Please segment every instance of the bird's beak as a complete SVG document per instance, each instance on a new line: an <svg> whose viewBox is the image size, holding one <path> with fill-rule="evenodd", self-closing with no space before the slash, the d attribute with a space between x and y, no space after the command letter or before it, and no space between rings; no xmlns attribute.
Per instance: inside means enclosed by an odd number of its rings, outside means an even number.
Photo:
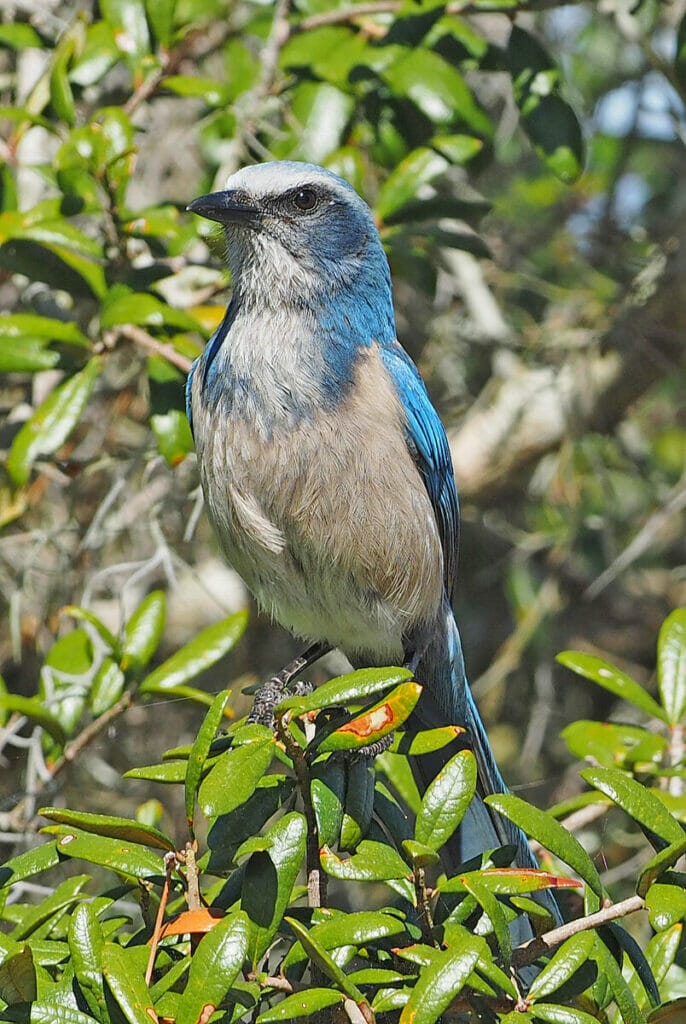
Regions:
<svg viewBox="0 0 686 1024"><path fill-rule="evenodd" d="M239 200L234 192L228 190L211 193L197 198L186 207L189 211L221 224L235 224L256 225L259 219L259 212L257 208L244 201L242 196Z"/></svg>

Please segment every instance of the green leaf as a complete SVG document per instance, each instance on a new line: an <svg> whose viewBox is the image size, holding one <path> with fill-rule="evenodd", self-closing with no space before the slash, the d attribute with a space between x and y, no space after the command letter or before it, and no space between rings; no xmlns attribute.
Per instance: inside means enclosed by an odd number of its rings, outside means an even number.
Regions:
<svg viewBox="0 0 686 1024"><path fill-rule="evenodd" d="M52 807L45 807L37 811L40 815L58 823L77 828L89 833L169 851L175 850L175 845L171 839L155 828L132 819L88 812L81 812Z"/></svg>
<svg viewBox="0 0 686 1024"><path fill-rule="evenodd" d="M159 645L164 628L166 617L166 594L158 590L147 595L125 625L120 664L121 670L138 672L146 666Z"/></svg>
<svg viewBox="0 0 686 1024"><path fill-rule="evenodd" d="M55 389L23 426L13 440L5 465L8 473L15 484L23 485L28 482L32 465L38 457L54 453L65 441L80 419L89 399L101 369L101 361L94 358L79 372Z"/></svg>
<svg viewBox="0 0 686 1024"><path fill-rule="evenodd" d="M658 853L646 864L642 868L638 880L636 890L638 895L644 897L652 884L658 878L669 868L673 866L686 852L686 833L682 839L666 847Z"/></svg>
<svg viewBox="0 0 686 1024"><path fill-rule="evenodd" d="M321 753L340 750L359 750L383 738L403 724L412 712L422 691L422 687L414 682L405 682L396 687L383 699L354 717L317 743L317 750Z"/></svg>
<svg viewBox="0 0 686 1024"><path fill-rule="evenodd" d="M456 134L434 136L430 144L453 164L460 165L469 161L483 151L484 145L483 140L470 135Z"/></svg>
<svg viewBox="0 0 686 1024"><path fill-rule="evenodd" d="M653 929L658 932L663 931L686 919L686 890L672 884L658 883L653 884L649 889L646 895L646 906L648 910L650 923Z"/></svg>
<svg viewBox="0 0 686 1024"><path fill-rule="evenodd" d="M248 955L254 967L272 942L291 899L293 888L305 858L307 826L303 815L297 812L290 812L280 819L269 829L264 838L271 844L268 850L253 854L245 867L241 898L241 906L248 916L250 923Z"/></svg>
<svg viewBox="0 0 686 1024"><path fill-rule="evenodd" d="M158 413L151 415L150 422L160 452L170 466L177 466L193 449L193 439L187 417L180 409L171 409L167 412L162 414Z"/></svg>
<svg viewBox="0 0 686 1024"><path fill-rule="evenodd" d="M284 918L314 964L337 985L339 989L355 1001L358 1005L367 1003L362 993L336 963L330 955L300 922L290 917Z"/></svg>
<svg viewBox="0 0 686 1024"><path fill-rule="evenodd" d="M35 937L46 923L50 922L51 932L68 908L80 899L81 892L85 884L90 881L90 877L84 874L71 877L58 885L50 895L44 896L40 903L29 907L25 907L20 921L10 934L10 938L17 941L30 937Z"/></svg>
<svg viewBox="0 0 686 1024"><path fill-rule="evenodd" d="M355 853L347 858L341 859L332 851L325 847L320 852L321 864L326 873L338 879L361 881L383 881L393 879L403 879L411 881L413 876L410 868L392 846L373 840L362 840Z"/></svg>
<svg viewBox="0 0 686 1024"><path fill-rule="evenodd" d="M108 1024L110 1018L106 1003L102 965L104 942L101 927L93 907L86 901L77 906L70 920L68 935L71 960L79 988L90 1010L97 1020L101 1020Z"/></svg>
<svg viewBox="0 0 686 1024"><path fill-rule="evenodd" d="M143 978L137 971L131 956L127 954L127 950L110 942L104 944L102 967L104 977L111 992L128 1024L150 1024L157 1019L148 987Z"/></svg>
<svg viewBox="0 0 686 1024"><path fill-rule="evenodd" d="M595 947L595 958L598 964L599 972L604 975L610 987L615 1002L625 1024L645 1024L645 1018L638 1007L627 982L623 976L619 966L603 942L597 939Z"/></svg>
<svg viewBox="0 0 686 1024"><path fill-rule="evenodd" d="M194 835L193 823L196 798L200 784L203 770L213 741L224 716L224 712L230 695L230 690L224 690L217 695L206 715L201 727L196 736L189 756L184 788L185 792L185 805L186 817L191 836Z"/></svg>
<svg viewBox="0 0 686 1024"><path fill-rule="evenodd" d="M7 860L0 868L0 889L17 882L41 873L57 865L60 861L55 841L49 841Z"/></svg>
<svg viewBox="0 0 686 1024"><path fill-rule="evenodd" d="M686 608L680 608L672 612L663 623L658 637L657 668L659 692L670 724L675 725L680 724L686 711Z"/></svg>
<svg viewBox="0 0 686 1024"><path fill-rule="evenodd" d="M22 1016L21 1020L26 1021L30 1020L30 1024L94 1024L95 1018L68 1005L60 1005L47 999L43 1001L34 1001L30 1007L30 1018ZM59 988L55 994L57 999L63 995ZM104 1024L105 1018L97 1018L97 1024Z"/></svg>
<svg viewBox="0 0 686 1024"><path fill-rule="evenodd" d="M411 200L415 199L419 186L431 182L445 171L449 165L447 160L439 154L429 148L420 148L414 150L397 165L380 189L375 208L378 218L384 220Z"/></svg>
<svg viewBox="0 0 686 1024"><path fill-rule="evenodd" d="M169 47L173 34L176 0L145 0L145 9L148 22L158 44L164 47Z"/></svg>
<svg viewBox="0 0 686 1024"><path fill-rule="evenodd" d="M676 820L652 792L618 769L608 768L589 769L580 773L586 782L608 797L648 832L657 837L665 844L680 843L684 838L684 831Z"/></svg>
<svg viewBox="0 0 686 1024"><path fill-rule="evenodd" d="M438 951L427 966L423 967L407 1003L400 1014L399 1024L433 1024L437 1021L466 983L479 958L479 950L476 943L467 935L461 942L457 942L448 950Z"/></svg>
<svg viewBox="0 0 686 1024"><path fill-rule="evenodd" d="M417 814L421 805L421 798L407 757L387 751L375 758L375 767L384 773L391 784L413 813Z"/></svg>
<svg viewBox="0 0 686 1024"><path fill-rule="evenodd" d="M585 962L590 958L595 942L595 931L585 931L572 936L562 944L547 964L534 979L529 990L529 996L532 1000L548 996L562 987Z"/></svg>
<svg viewBox="0 0 686 1024"><path fill-rule="evenodd" d="M288 996L275 1006L265 1011L257 1017L256 1024L274 1024L281 1021L287 1021L312 1015L344 1001L344 994L330 989L318 988L309 988Z"/></svg>
<svg viewBox="0 0 686 1024"><path fill-rule="evenodd" d="M415 836L416 840L438 851L451 837L462 820L474 796L477 778L476 758L470 750L462 750L452 757L429 786L424 795L415 825Z"/></svg>
<svg viewBox="0 0 686 1024"><path fill-rule="evenodd" d="M535 1007L535 1019L543 1021L547 1024L597 1024L598 1018L578 1008L536 1002ZM514 1024L518 1024L519 1015L512 1014Z"/></svg>
<svg viewBox="0 0 686 1024"><path fill-rule="evenodd" d="M330 950L350 945L358 947L405 932L405 924L398 916L369 910L345 914L336 914L329 920L323 921L311 927L309 934L323 949ZM298 941L292 946L282 964L282 973L306 959L307 953Z"/></svg>
<svg viewBox="0 0 686 1024"><path fill-rule="evenodd" d="M412 673L405 669L391 667L378 669L361 669L349 674L331 680L317 687L311 694L301 697L297 696L286 699L278 705L277 711L294 710L297 715L328 707L343 706L363 700L378 693L391 689L397 685L412 678Z"/></svg>
<svg viewBox="0 0 686 1024"><path fill-rule="evenodd" d="M247 627L248 615L247 611L240 611L204 629L187 644L168 659L143 680L139 688L140 693L153 693L173 689L195 678L214 664L234 647Z"/></svg>
<svg viewBox="0 0 686 1024"><path fill-rule="evenodd" d="M144 847L139 845L89 833L59 825L45 827L42 831L57 836L57 848L60 854L88 861L110 869L129 878L160 878L165 876L164 860Z"/></svg>
<svg viewBox="0 0 686 1024"><path fill-rule="evenodd" d="M563 826L548 814L536 808L512 794L497 794L486 797L485 802L511 821L531 837L537 840L552 853L572 868L590 887L597 896L602 898L604 894L602 883L597 870L590 857L575 837L568 832Z"/></svg>
<svg viewBox="0 0 686 1024"><path fill-rule="evenodd" d="M394 738L389 750L407 756L418 756L434 752L445 747L465 731L462 727L450 725L411 733L409 732L398 733Z"/></svg>
<svg viewBox="0 0 686 1024"><path fill-rule="evenodd" d="M324 845L331 846L338 841L343 821L346 780L346 769L341 758L331 757L324 761L316 762L310 770L311 788L311 798L317 824L320 847Z"/></svg>
<svg viewBox="0 0 686 1024"><path fill-rule="evenodd" d="M341 825L339 846L343 850L354 850L366 835L370 826L373 813L375 786L375 775L373 766L367 758L360 758L347 765L346 791L343 818Z"/></svg>
<svg viewBox="0 0 686 1024"><path fill-rule="evenodd" d="M266 735L235 747L223 754L202 781L199 788L199 802L204 814L209 817L228 813L246 802L252 795L259 780L263 777L270 765L275 751L275 738L271 735Z"/></svg>
<svg viewBox="0 0 686 1024"><path fill-rule="evenodd" d="M98 717L113 706L122 695L124 691L126 682L124 674L117 663L112 658L104 658L91 687L89 695L89 703L94 717Z"/></svg>
<svg viewBox="0 0 686 1024"><path fill-rule="evenodd" d="M121 53L134 67L138 66L140 59L150 52L151 47L145 8L142 0L101 0L100 7L103 16L112 28L116 43Z"/></svg>
<svg viewBox="0 0 686 1024"><path fill-rule="evenodd" d="M114 651L117 647L117 641L112 633L98 617L86 609L71 604L60 609L62 614L67 615L77 620L86 622L91 625L110 651Z"/></svg>
<svg viewBox="0 0 686 1024"><path fill-rule="evenodd" d="M556 660L578 674L595 682L606 690L627 701L647 714L667 723L665 711L646 691L642 686L624 672L600 658L593 655L572 651L558 653Z"/></svg>
<svg viewBox="0 0 686 1024"><path fill-rule="evenodd" d="M440 127L453 125L458 119L481 135L489 137L494 130L488 115L477 105L473 93L460 73L435 52L424 48L408 50L402 48L402 55L381 72L381 76L398 95L408 97L431 122Z"/></svg>
<svg viewBox="0 0 686 1024"><path fill-rule="evenodd" d="M195 97L203 100L209 107L220 107L226 105L230 97L230 91L226 85L214 78L192 76L188 75L172 75L164 79L164 88L170 90L180 96L189 97Z"/></svg>
<svg viewBox="0 0 686 1024"><path fill-rule="evenodd" d="M679 951L683 934L683 923L677 923L669 928L652 936L645 949L646 958L658 985L663 983Z"/></svg>
<svg viewBox="0 0 686 1024"><path fill-rule="evenodd" d="M192 958L187 984L176 1010L176 1024L197 1024L202 1020L208 1020L213 1010L218 1007L228 992L242 967L248 951L249 925L247 916L241 911L224 918L202 939Z"/></svg>
<svg viewBox="0 0 686 1024"><path fill-rule="evenodd" d="M176 760L148 766L142 766L130 769L123 774L123 778L127 778L158 782L163 784L184 783L187 770L187 760Z"/></svg>
<svg viewBox="0 0 686 1024"><path fill-rule="evenodd" d="M572 723L563 730L561 735L573 755L580 758L589 758L605 767L617 767L630 766L639 762L652 761L657 764L661 763L667 744L666 738L637 726L621 724L581 720Z"/></svg>
<svg viewBox="0 0 686 1024"><path fill-rule="evenodd" d="M38 698L29 698L14 694L0 692L0 706L8 711L25 716L45 730L55 740L58 745L63 746L66 742L67 736L59 720L45 708Z"/></svg>
<svg viewBox="0 0 686 1024"><path fill-rule="evenodd" d="M39 34L29 25L24 23L0 24L0 46L4 46L17 50L23 50L33 48L38 49L42 49L42 44Z"/></svg>
<svg viewBox="0 0 686 1024"><path fill-rule="evenodd" d="M503 908L490 888L484 884L477 873L473 873L463 876L466 889L477 901L487 916L491 923L501 957L505 964L509 964L512 957L512 940L507 919Z"/></svg>
<svg viewBox="0 0 686 1024"><path fill-rule="evenodd" d="M37 997L37 986L36 971L32 952L28 944L17 948L16 952L11 952L0 965L0 998L10 1005L34 1001Z"/></svg>
<svg viewBox="0 0 686 1024"><path fill-rule="evenodd" d="M181 310L174 308L157 298L147 293L121 292L114 290L102 310L101 319L101 326L103 330L122 325L134 324L154 328L169 326L186 330L197 330L199 325L190 315Z"/></svg>
<svg viewBox="0 0 686 1024"><path fill-rule="evenodd" d="M407 839L402 842L402 850L412 863L413 869L420 867L425 867L439 862L440 858L437 852L430 847L424 844L411 839Z"/></svg>
<svg viewBox="0 0 686 1024"><path fill-rule="evenodd" d="M540 869L512 868L496 868L481 870L476 873L485 886L496 895L514 895L540 891L551 888L567 888L582 885L578 881L557 876L541 870ZM462 892L467 891L463 880L470 878L472 873L468 872L454 877L441 880L436 888L441 892Z"/></svg>

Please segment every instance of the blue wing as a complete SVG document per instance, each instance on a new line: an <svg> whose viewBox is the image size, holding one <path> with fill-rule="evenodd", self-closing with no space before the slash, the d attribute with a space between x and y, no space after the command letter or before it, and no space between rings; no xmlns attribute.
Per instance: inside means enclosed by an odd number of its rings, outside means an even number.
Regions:
<svg viewBox="0 0 686 1024"><path fill-rule="evenodd" d="M447 594L451 601L456 578L459 537L459 505L450 451L444 428L415 365L400 344L396 341L381 348L382 360L393 381L407 418L407 442L431 500L439 530L444 554L444 575Z"/></svg>

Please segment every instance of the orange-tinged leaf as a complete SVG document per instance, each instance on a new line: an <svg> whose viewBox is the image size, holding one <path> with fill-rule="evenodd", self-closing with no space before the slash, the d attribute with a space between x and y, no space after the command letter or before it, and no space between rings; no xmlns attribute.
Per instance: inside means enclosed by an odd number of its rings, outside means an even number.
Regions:
<svg viewBox="0 0 686 1024"><path fill-rule="evenodd" d="M205 934L213 929L226 914L222 908L201 908L196 910L185 911L163 925L160 934L161 939L176 935L193 934Z"/></svg>
<svg viewBox="0 0 686 1024"><path fill-rule="evenodd" d="M358 749L375 742L397 729L410 715L416 704L422 691L422 686L415 682L405 682L397 686L385 698L352 719L327 736L317 747L322 752L349 749Z"/></svg>

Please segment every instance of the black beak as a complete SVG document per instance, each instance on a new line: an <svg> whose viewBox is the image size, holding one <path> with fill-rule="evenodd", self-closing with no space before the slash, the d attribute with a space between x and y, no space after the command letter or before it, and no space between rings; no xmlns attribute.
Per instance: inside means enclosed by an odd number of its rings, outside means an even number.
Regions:
<svg viewBox="0 0 686 1024"><path fill-rule="evenodd" d="M259 210L255 207L248 204L240 193L229 191L219 191L196 198L187 206L187 210L206 218L224 225L233 224L256 225L259 220Z"/></svg>

